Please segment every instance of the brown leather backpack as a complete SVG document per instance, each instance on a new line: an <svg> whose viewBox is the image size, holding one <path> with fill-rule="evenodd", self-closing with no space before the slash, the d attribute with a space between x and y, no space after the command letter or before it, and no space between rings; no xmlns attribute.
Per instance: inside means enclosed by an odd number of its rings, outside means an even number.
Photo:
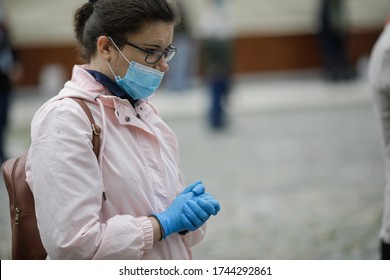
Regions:
<svg viewBox="0 0 390 280"><path fill-rule="evenodd" d="M39 232L35 213L34 198L29 186L26 181L25 165L26 163L27 153L16 158L12 158L4 162L2 166L2 171L3 177L9 196L9 204L11 220L12 244L12 259L27 260L39 260L46 259L47 254L42 244ZM100 144L100 128L96 125L90 109L82 99L76 98L72 98L80 105L85 112L91 124L93 139L92 137L93 151L98 159Z"/></svg>

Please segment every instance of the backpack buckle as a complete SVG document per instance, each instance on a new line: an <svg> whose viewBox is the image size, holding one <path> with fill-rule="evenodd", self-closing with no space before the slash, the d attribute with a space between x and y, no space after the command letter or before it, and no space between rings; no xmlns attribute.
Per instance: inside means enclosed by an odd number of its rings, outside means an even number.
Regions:
<svg viewBox="0 0 390 280"><path fill-rule="evenodd" d="M95 124L92 124L91 126L94 134L98 136L100 136L101 130L99 126Z"/></svg>

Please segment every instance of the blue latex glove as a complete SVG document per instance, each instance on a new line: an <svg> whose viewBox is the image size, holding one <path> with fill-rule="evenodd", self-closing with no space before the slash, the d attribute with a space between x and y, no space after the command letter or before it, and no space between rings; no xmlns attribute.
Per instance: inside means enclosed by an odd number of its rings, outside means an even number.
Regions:
<svg viewBox="0 0 390 280"><path fill-rule="evenodd" d="M184 189L181 193L183 193L181 194L191 192L193 193L197 196L203 194L205 192L205 188L203 184L202 185L202 181L199 180L191 184Z"/></svg>
<svg viewBox="0 0 390 280"><path fill-rule="evenodd" d="M211 215L216 215L221 210L220 205L216 199L209 193L205 192L204 194L197 196L186 202L183 208L183 213L181 216L182 222L186 230L193 231L200 227L209 219Z"/></svg>
<svg viewBox="0 0 390 280"><path fill-rule="evenodd" d="M214 208L214 212L212 212L211 208L210 210L206 212L208 212L215 216L219 212L221 208L219 203L210 193L206 192L204 192L204 193L198 196L194 197L194 201L196 201L200 199L203 199L209 202Z"/></svg>
<svg viewBox="0 0 390 280"><path fill-rule="evenodd" d="M186 203L197 195L203 194L205 189L200 180L187 187L179 194L168 208L164 212L157 214L152 215L157 218L163 231L162 238L164 239L171 234L177 232L181 232L185 230L181 217L181 215L183 212L183 208Z"/></svg>

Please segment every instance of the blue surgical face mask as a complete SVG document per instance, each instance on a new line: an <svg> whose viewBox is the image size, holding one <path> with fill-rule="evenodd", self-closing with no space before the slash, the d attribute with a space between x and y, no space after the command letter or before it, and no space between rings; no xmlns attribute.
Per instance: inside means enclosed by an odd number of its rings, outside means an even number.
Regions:
<svg viewBox="0 0 390 280"><path fill-rule="evenodd" d="M158 89L164 76L164 72L159 71L155 69L148 67L134 61L129 61L118 48L117 48L120 53L126 60L129 64L129 67L124 77L122 78L114 73L110 65L107 60L107 63L111 71L115 78L117 84L131 97L135 100L144 100L152 96L154 92Z"/></svg>

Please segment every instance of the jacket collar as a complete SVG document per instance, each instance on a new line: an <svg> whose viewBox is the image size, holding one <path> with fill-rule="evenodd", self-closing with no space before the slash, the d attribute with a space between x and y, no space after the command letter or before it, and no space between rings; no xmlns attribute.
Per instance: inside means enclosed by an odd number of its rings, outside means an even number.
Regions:
<svg viewBox="0 0 390 280"><path fill-rule="evenodd" d="M114 95L122 99L127 99L131 103L134 108L136 101L131 97L123 90L119 87L117 83L116 83L107 76L102 73L98 71L92 70L88 70L87 68L87 72L91 74L95 79L96 81L100 83L105 87Z"/></svg>

